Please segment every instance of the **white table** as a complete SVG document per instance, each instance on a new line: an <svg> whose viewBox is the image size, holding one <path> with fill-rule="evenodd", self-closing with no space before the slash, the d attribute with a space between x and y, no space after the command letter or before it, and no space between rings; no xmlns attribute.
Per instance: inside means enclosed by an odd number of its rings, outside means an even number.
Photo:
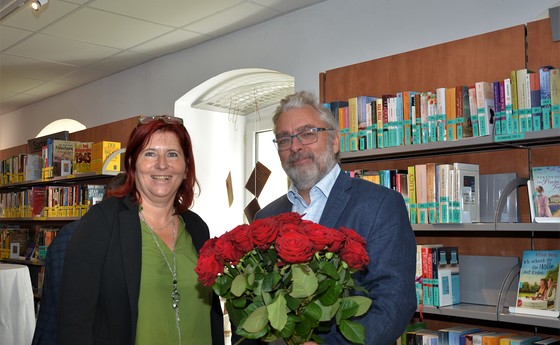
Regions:
<svg viewBox="0 0 560 345"><path fill-rule="evenodd" d="M0 344L5 345L27 345L31 344L35 327L34 298L30 275L28 267L24 265L10 264L0 264Z"/></svg>

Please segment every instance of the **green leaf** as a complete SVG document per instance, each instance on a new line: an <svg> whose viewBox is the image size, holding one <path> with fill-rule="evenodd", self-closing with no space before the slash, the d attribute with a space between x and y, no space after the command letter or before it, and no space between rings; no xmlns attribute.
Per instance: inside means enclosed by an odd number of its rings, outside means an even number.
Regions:
<svg viewBox="0 0 560 345"><path fill-rule="evenodd" d="M310 303L305 307L304 312L305 317L310 319L314 321L319 321L322 317L322 310L320 306L318 304L314 303Z"/></svg>
<svg viewBox="0 0 560 345"><path fill-rule="evenodd" d="M290 293L291 296L297 298L305 298L310 296L317 290L318 284L317 278L315 274L312 270L307 270L303 268L299 265L294 265L292 268L292 290Z"/></svg>
<svg viewBox="0 0 560 345"><path fill-rule="evenodd" d="M295 311L300 307L301 303L304 300L294 298L289 295L285 295L285 300L286 298L288 308L293 311Z"/></svg>
<svg viewBox="0 0 560 345"><path fill-rule="evenodd" d="M237 297L241 296L246 289L247 283L244 275L239 275L234 278L234 279L231 286L231 291L233 295Z"/></svg>
<svg viewBox="0 0 560 345"><path fill-rule="evenodd" d="M280 329L280 336L283 338L288 338L293 335L296 323L297 317L293 316L295 315L289 314L288 317L287 322L285 326L281 331Z"/></svg>
<svg viewBox="0 0 560 345"><path fill-rule="evenodd" d="M355 302L346 298L345 298L341 300L339 312L340 314L339 319L348 319L354 316L358 310L358 304Z"/></svg>
<svg viewBox="0 0 560 345"><path fill-rule="evenodd" d="M279 294L273 303L269 304L267 307L268 315L268 319L273 329L279 330L283 329L287 322L287 316L288 310L285 298L284 298L283 294Z"/></svg>
<svg viewBox="0 0 560 345"><path fill-rule="evenodd" d="M321 307L322 311L322 316L320 320L319 321L323 322L330 321L336 314L339 308L340 304L340 302L338 301L332 305L330 306L325 306L320 303L320 301L316 301L317 304Z"/></svg>
<svg viewBox="0 0 560 345"><path fill-rule="evenodd" d="M234 298L229 300L234 307L237 308L244 308L245 304L247 303L246 296L242 296L238 298Z"/></svg>
<svg viewBox="0 0 560 345"><path fill-rule="evenodd" d="M328 276L335 280L339 280L340 276L334 265L330 262L325 261L321 261L319 265L319 272L323 273Z"/></svg>
<svg viewBox="0 0 560 345"><path fill-rule="evenodd" d="M365 333L363 325L357 322L348 320L344 320L340 323L339 328L342 334L345 338L351 342L359 344L365 344Z"/></svg>
<svg viewBox="0 0 560 345"><path fill-rule="evenodd" d="M357 296L352 296L344 298L346 300L350 300L358 304L358 309L354 316L360 316L366 313L369 309L372 303L372 300L368 297L356 295Z"/></svg>
<svg viewBox="0 0 560 345"><path fill-rule="evenodd" d="M271 292L278 282L282 279L281 275L277 271L273 271L265 276L263 280L262 286L262 290L266 292Z"/></svg>
<svg viewBox="0 0 560 345"><path fill-rule="evenodd" d="M339 298L344 286L339 282L337 282L327 290L320 298L321 303L326 306L333 305Z"/></svg>
<svg viewBox="0 0 560 345"><path fill-rule="evenodd" d="M248 332L253 333L258 332L265 328L268 322L268 315L266 306L261 306L251 313L243 323L240 327Z"/></svg>
<svg viewBox="0 0 560 345"><path fill-rule="evenodd" d="M220 296L224 296L229 290L231 286L232 279L229 276L225 275L221 275L217 277L215 282L212 286L213 289L216 294Z"/></svg>

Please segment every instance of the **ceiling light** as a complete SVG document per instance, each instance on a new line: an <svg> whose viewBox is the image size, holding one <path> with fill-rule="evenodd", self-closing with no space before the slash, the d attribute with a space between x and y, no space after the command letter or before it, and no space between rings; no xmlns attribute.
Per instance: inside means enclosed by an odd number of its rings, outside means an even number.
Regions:
<svg viewBox="0 0 560 345"><path fill-rule="evenodd" d="M48 0L34 0L33 2L32 0L31 6L33 10L38 11L40 10L42 6L48 3Z"/></svg>

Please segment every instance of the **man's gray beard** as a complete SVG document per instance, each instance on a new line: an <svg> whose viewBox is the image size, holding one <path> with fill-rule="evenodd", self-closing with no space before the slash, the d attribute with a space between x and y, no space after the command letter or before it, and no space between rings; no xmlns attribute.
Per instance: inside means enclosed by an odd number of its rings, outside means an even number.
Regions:
<svg viewBox="0 0 560 345"><path fill-rule="evenodd" d="M287 162L282 163L283 168L295 187L299 190L309 190L325 176L328 174L337 163L335 155L330 148L322 154L317 156L310 152L301 152L289 157ZM313 165L306 167L295 167L291 165L291 162L303 157L312 159Z"/></svg>

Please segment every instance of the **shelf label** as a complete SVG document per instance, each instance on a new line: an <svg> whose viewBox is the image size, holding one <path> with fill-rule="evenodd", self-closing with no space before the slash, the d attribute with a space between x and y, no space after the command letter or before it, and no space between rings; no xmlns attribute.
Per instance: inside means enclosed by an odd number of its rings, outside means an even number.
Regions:
<svg viewBox="0 0 560 345"><path fill-rule="evenodd" d="M525 136L524 133L517 133L515 134L507 134L497 135L494 137L494 141L497 142L513 141L518 140L524 139Z"/></svg>

